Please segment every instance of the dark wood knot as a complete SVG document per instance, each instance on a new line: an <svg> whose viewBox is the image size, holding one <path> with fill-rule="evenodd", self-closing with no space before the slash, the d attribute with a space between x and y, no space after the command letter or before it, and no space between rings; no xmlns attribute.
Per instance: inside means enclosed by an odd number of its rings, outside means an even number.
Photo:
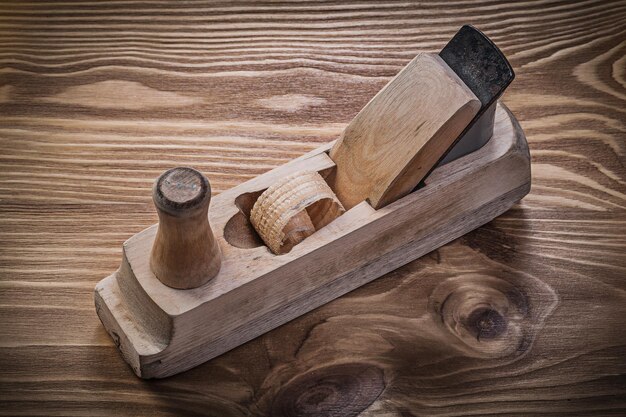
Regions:
<svg viewBox="0 0 626 417"><path fill-rule="evenodd" d="M484 339L492 339L503 333L506 329L507 325L506 319L497 311L489 308L479 308L472 312L467 319L465 326L475 333L477 340Z"/></svg>
<svg viewBox="0 0 626 417"><path fill-rule="evenodd" d="M512 354L521 355L530 347L542 321L553 309L556 299L552 290L540 281L530 277L517 274L502 277L484 274L468 274L449 278L438 285L429 297L429 311L438 325L454 336L453 345L471 356L486 357L504 357ZM532 303L529 293L533 296Z"/></svg>
<svg viewBox="0 0 626 417"><path fill-rule="evenodd" d="M279 391L273 402L271 415L277 417L304 417L308 416L343 417L357 416L366 409L378 398L385 388L384 376L382 370L372 365L366 364L352 363L325 367L313 370L294 378L283 388Z"/></svg>

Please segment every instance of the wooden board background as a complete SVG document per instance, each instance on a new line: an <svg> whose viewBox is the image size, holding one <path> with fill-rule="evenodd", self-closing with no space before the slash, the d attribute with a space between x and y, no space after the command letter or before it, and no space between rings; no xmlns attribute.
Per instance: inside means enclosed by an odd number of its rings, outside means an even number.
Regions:
<svg viewBox="0 0 626 417"><path fill-rule="evenodd" d="M25 415L356 416L434 416L504 414L623 415L626 411L626 3L605 1L500 3L459 1L422 4L407 2L198 2L135 1L81 2L2 1L0 14L0 415ZM141 381L132 374L98 321L91 298L94 284L119 266L122 241L157 220L150 198L151 181L163 170L184 163L208 174L216 194L335 138L359 109L419 51L437 51L462 24L472 22L487 33L506 52L518 75L504 100L520 120L529 140L533 163L532 193L509 212L480 229L364 287L189 372L165 380Z"/></svg>

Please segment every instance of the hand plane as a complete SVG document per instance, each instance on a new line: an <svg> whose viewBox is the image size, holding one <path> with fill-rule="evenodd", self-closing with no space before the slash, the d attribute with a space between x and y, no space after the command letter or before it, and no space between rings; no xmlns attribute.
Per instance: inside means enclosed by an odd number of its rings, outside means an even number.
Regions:
<svg viewBox="0 0 626 417"><path fill-rule="evenodd" d="M506 58L488 38L472 26L463 26L439 54L420 53L351 120L338 139L286 164L211 198L210 181L194 168L180 167L168 170L155 181L152 195L160 221L125 241L120 268L95 286L95 305L99 317L133 371L142 378L159 378L176 374L207 361L434 250L501 215L530 191L530 159L525 136L514 116L498 99L515 76Z"/></svg>

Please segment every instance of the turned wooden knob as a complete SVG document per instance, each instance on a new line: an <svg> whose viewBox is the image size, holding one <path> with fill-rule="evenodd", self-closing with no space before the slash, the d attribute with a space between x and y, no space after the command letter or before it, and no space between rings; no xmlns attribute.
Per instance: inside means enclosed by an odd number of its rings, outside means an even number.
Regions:
<svg viewBox="0 0 626 417"><path fill-rule="evenodd" d="M156 181L153 188L153 198L159 217L159 224L150 259L151 268L156 277L167 286L179 289L188 289L201 286L218 274L221 264L221 252L208 222L208 211L211 195L210 185L206 177L196 170L185 167L177 167L162 174Z"/></svg>

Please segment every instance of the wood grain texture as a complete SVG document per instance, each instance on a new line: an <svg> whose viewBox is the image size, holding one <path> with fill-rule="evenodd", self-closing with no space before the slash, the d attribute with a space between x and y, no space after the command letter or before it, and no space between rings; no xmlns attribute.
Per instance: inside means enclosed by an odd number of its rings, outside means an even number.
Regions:
<svg viewBox="0 0 626 417"><path fill-rule="evenodd" d="M626 411L626 282L626 74L626 5L623 1L449 2L333 2L230 3L145 1L93 2L84 0L56 2L0 2L0 383L1 415L76 415L233 416L290 415L330 404L345 415L381 416L519 415L623 415ZM118 267L122 241L157 221L149 193L153 180L164 170L180 164L196 167L208 176L216 194L336 138L356 113L419 51L437 52L463 23L473 23L499 44L518 74L503 98L526 132L533 162L533 189L522 203L486 226L378 280L187 373L161 381L141 381L134 376L97 320L91 294L95 282ZM515 351L502 345L494 334L519 343Z"/></svg>

